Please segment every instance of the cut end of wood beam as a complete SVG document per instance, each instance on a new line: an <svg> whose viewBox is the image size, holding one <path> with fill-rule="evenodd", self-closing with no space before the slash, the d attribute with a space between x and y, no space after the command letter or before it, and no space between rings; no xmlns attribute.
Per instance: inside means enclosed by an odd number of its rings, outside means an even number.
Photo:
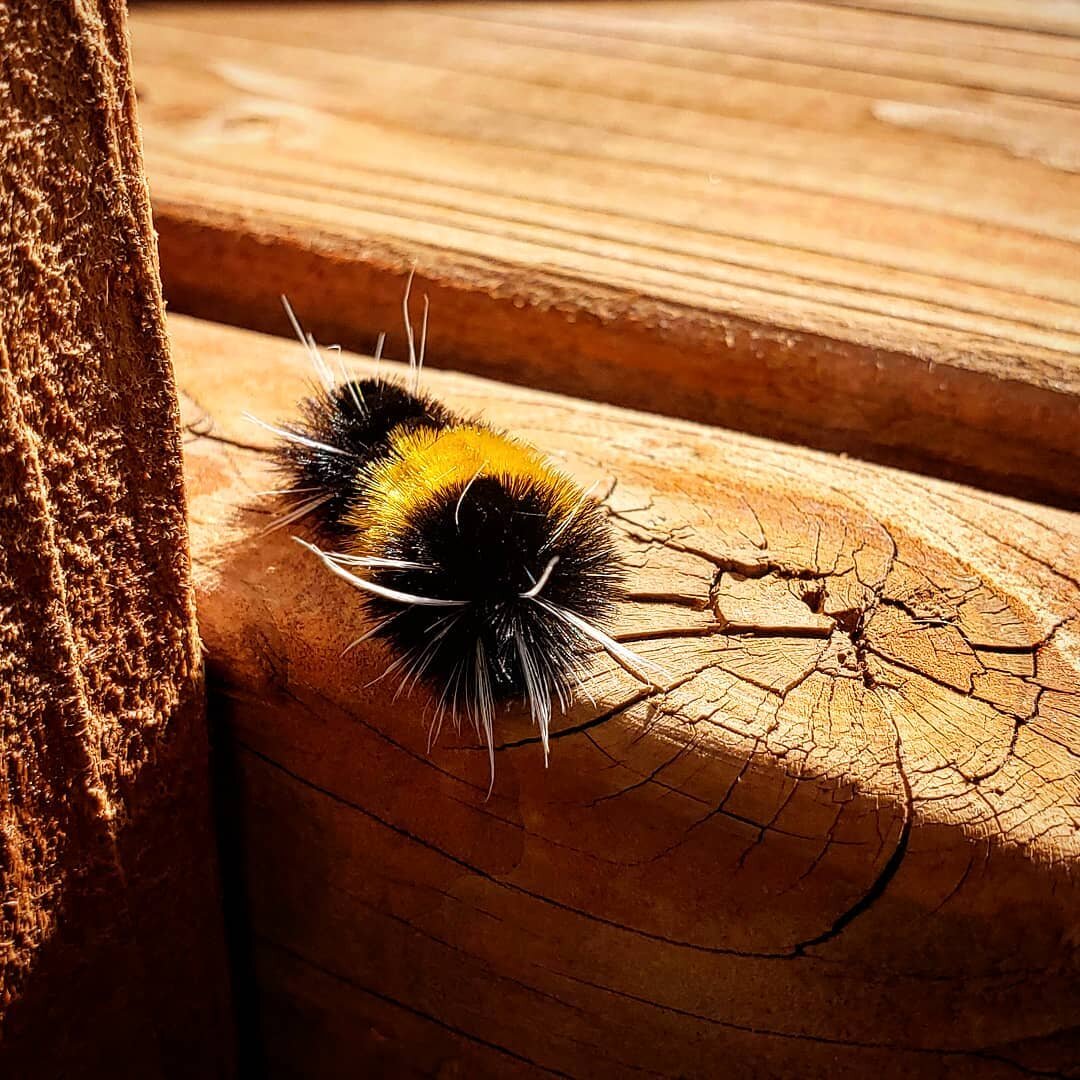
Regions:
<svg viewBox="0 0 1080 1080"><path fill-rule="evenodd" d="M421 691L403 701L381 675L389 657L371 640L342 655L367 629L353 594L285 536L262 533L275 508L257 494L274 486L264 439L240 418L245 410L275 421L292 416L307 375L299 345L177 317L170 322L187 426L187 472L200 608L218 722L234 747L255 948L272 1057L373 1052L398 1067L427 1068L442 1054L485 1072L512 1061L571 1076L632 1068L706 1076L720 1053L772 1073L905 1076L957 1067L985 1077L1074 1061L1080 886L1079 768L1080 530L1076 516L882 468L734 434L433 371L427 387L450 404L531 440L585 486L597 481L631 573L631 594L618 610L616 637L669 673L655 690L600 658L578 704L554 721L550 768L527 716L513 709L497 718L496 784L488 799L487 753L475 738L448 732L428 751L431 700ZM321 1052L309 1027L281 1009L286 998L315 1011ZM347 370L371 374L372 362L346 355ZM372 1052L362 1032L376 1028L387 1038Z"/></svg>

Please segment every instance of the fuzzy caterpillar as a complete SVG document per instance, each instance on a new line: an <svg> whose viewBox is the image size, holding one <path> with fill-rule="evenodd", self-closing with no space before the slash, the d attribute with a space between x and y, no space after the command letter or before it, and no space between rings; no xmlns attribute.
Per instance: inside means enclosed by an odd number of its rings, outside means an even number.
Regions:
<svg viewBox="0 0 1080 1080"><path fill-rule="evenodd" d="M599 628L611 617L625 577L603 508L532 446L484 423L461 417L418 389L428 320L426 305L418 357L405 294L404 309L412 372L411 386L386 378L337 378L309 334L303 333L286 301L286 309L319 377L316 393L300 402L299 420L280 427L250 418L280 437L275 456L293 503L273 528L306 519L320 543L294 538L361 593L373 629L363 636L385 639L395 656L385 674L399 674L399 694L426 683L435 697L432 739L446 718L471 723L485 742L494 779L494 719L499 706L519 699L528 705L548 760L551 717L556 703L564 712L579 691L598 646L647 683L650 665Z"/></svg>

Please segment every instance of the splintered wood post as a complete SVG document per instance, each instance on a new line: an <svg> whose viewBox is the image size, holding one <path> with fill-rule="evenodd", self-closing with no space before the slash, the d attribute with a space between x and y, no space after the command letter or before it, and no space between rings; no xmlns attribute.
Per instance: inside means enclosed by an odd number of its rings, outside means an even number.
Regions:
<svg viewBox="0 0 1080 1080"><path fill-rule="evenodd" d="M4 746L0 784L0 1073L6 1077L220 1077L231 1073L231 1028L208 794L202 663L195 628L176 406L147 192L142 172L122 0L43 4L17 1L0 6L0 734Z"/></svg>
<svg viewBox="0 0 1080 1080"><path fill-rule="evenodd" d="M1080 1058L1080 579L1080 520L1068 514L825 454L461 376L429 372L426 386L449 404L527 437L584 485L597 481L631 572L631 592L615 618L617 637L665 669L657 690L601 657L571 713L556 718L549 769L527 715L512 711L498 717L495 787L489 799L487 754L474 737L447 730L428 751L431 702L422 692L397 701L381 644L345 648L368 630L354 594L281 531L264 532L277 508L261 493L276 486L264 432L240 418L288 419L310 378L297 344L178 317L170 321L185 426L193 550L215 717L235 752L234 796L265 1050L271 1075L643 1076L1006 1077L1066 1074ZM371 362L345 357L349 371L372 374Z"/></svg>

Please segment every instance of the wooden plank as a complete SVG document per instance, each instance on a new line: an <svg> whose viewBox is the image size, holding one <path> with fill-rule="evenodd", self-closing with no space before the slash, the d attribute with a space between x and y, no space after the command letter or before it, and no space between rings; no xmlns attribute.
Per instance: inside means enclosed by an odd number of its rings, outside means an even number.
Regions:
<svg viewBox="0 0 1080 1080"><path fill-rule="evenodd" d="M122 0L47 5L17 0L0 9L0 592L0 1074L6 1077L225 1077L231 1074L231 1020L209 803L203 681L185 526L178 417L147 191L141 165Z"/></svg>
<svg viewBox="0 0 1080 1080"><path fill-rule="evenodd" d="M1057 34L1072 37L1080 36L1080 11L1072 0L1036 0L1020 5L1007 0L815 0L823 5L868 9L908 16L928 16L935 19L972 23L980 27L997 26L1050 35Z"/></svg>
<svg viewBox="0 0 1080 1080"><path fill-rule="evenodd" d="M353 1076L367 1068L391 1075L716 1076L719 1060L732 1075L823 1077L1006 1077L1053 1074L1077 1061L1080 957L1080 517L891 470L739 435L445 373L428 374L430 391L532 440L583 483L598 481L631 572L631 596L617 613L617 636L667 669L659 693L601 662L586 686L593 697L557 719L549 770L527 717L511 712L498 717L495 788L487 801L487 755L472 737L445 732L429 753L426 695L395 701L382 647L370 641L341 655L366 629L353 594L281 532L263 533L277 508L258 492L277 486L260 432L241 413L287 422L309 378L297 344L175 316L170 323L188 434L186 466L201 627L208 647L212 708L235 758L234 794L269 1075ZM348 371L372 373L372 362L345 356Z"/></svg>
<svg viewBox="0 0 1080 1080"><path fill-rule="evenodd" d="M1073 506L1080 498L1080 319L1080 153L1075 108L1080 92L1080 44L1069 37L810 3L273 5L141 5L133 19L148 157L169 296L177 309L269 331L284 332L276 294L287 291L322 338L366 349L394 318L404 275L414 264L443 317L430 345L432 363L839 450Z"/></svg>

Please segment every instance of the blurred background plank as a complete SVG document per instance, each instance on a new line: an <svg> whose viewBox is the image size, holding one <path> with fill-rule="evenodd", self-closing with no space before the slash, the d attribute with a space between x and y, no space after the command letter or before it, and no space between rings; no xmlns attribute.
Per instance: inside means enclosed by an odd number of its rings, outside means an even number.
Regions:
<svg viewBox="0 0 1080 1080"><path fill-rule="evenodd" d="M923 4L908 11L785 0L719 3L139 5L132 17L148 161L168 299L177 310L285 333L276 295L287 292L319 338L370 349L377 331L396 325L404 274L414 263L433 304L430 362L876 458L1069 505L1080 499L1080 174L1080 46L1062 5L1024 5L1025 29L1011 5Z"/></svg>
<svg viewBox="0 0 1080 1080"><path fill-rule="evenodd" d="M177 405L130 76L123 0L54 4L18 0L0 7L0 728L0 1075L7 1077L214 1078L232 1075L232 1025L210 806L202 660L196 627L181 466Z"/></svg>

